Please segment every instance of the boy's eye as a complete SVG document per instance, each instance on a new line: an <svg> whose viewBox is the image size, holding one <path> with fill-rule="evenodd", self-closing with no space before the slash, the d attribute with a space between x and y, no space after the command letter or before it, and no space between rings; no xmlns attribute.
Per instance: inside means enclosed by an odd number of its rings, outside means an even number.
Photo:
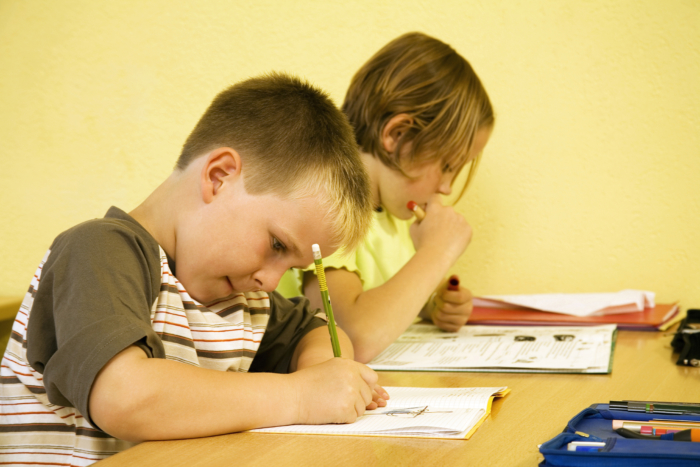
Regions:
<svg viewBox="0 0 700 467"><path fill-rule="evenodd" d="M286 251L286 246L280 242L277 238L273 237L272 238L271 246L273 250L278 252L282 252Z"/></svg>
<svg viewBox="0 0 700 467"><path fill-rule="evenodd" d="M442 169L443 173L450 172L452 171L452 168L451 168L449 163L446 163L443 167Z"/></svg>

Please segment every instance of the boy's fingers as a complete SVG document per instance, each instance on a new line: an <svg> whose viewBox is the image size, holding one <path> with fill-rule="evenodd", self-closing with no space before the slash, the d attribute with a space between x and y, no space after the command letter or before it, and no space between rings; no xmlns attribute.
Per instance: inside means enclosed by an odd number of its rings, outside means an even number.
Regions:
<svg viewBox="0 0 700 467"><path fill-rule="evenodd" d="M373 399L373 391L370 386L361 383L360 386L360 395L364 403L365 407L371 403Z"/></svg>
<svg viewBox="0 0 700 467"><path fill-rule="evenodd" d="M382 399L386 400L390 400L390 396L388 393L383 387L378 384L375 384L374 389L374 391L378 393Z"/></svg>
<svg viewBox="0 0 700 467"><path fill-rule="evenodd" d="M368 404L368 403L363 401L362 399L358 399L355 404L355 408L356 416L359 417L363 415L365 411Z"/></svg>
<svg viewBox="0 0 700 467"><path fill-rule="evenodd" d="M367 406L367 410L373 410L377 408L377 407L381 407L386 406L386 401L375 391L377 390L373 390L372 393L372 400Z"/></svg>
<svg viewBox="0 0 700 467"><path fill-rule="evenodd" d="M370 388L374 388L378 380L378 376L375 371L365 365L358 363L359 367L360 375Z"/></svg>
<svg viewBox="0 0 700 467"><path fill-rule="evenodd" d="M386 398L382 395L387 393L380 386L376 385L372 392L372 402L368 406L368 410L373 408L386 406ZM373 403L375 407L370 407ZM388 399L388 394L387 397Z"/></svg>

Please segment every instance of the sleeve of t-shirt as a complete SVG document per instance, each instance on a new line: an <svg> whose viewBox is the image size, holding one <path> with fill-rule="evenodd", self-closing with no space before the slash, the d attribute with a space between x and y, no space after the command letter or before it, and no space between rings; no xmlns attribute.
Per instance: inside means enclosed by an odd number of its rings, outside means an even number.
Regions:
<svg viewBox="0 0 700 467"><path fill-rule="evenodd" d="M318 316L325 316L319 309L309 309L309 301L304 297L285 298L277 292L272 292L270 296L270 317L266 331L249 370L251 372L263 372L288 373L292 356L299 342L307 333L316 328L326 325L326 321Z"/></svg>
<svg viewBox="0 0 700 467"><path fill-rule="evenodd" d="M58 237L52 246L43 270L28 323L27 340L27 358L32 367L44 375L43 381L49 400L55 404L75 407L93 425L89 412L89 394L98 372L118 353L133 344L140 346L150 357L165 358L162 343L150 326L150 309L158 295L160 284L160 263L157 243L152 238L137 234L117 222L102 220L81 224Z"/></svg>

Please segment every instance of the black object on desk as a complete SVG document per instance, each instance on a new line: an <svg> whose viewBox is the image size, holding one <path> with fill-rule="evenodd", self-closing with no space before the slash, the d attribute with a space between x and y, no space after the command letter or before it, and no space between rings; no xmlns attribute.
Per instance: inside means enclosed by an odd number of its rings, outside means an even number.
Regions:
<svg viewBox="0 0 700 467"><path fill-rule="evenodd" d="M700 367L700 309L688 309L686 317L682 321L671 343L674 350L679 356L676 365Z"/></svg>

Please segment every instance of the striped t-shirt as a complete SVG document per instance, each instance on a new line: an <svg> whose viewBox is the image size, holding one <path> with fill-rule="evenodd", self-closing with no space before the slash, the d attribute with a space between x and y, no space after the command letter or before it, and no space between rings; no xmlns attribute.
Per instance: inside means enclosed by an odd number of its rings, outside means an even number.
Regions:
<svg viewBox="0 0 700 467"><path fill-rule="evenodd" d="M138 345L152 358L165 358L196 366L224 371L265 371L286 372L295 346L308 331L325 324L322 314L309 310L305 300L287 301L277 294L258 292L236 294L205 307L192 298L175 277L175 265L145 229L123 211L111 207L105 218L80 224L58 236L38 268L16 318L0 372L0 465L28 465L85 466L129 447L132 443L113 438L95 426L88 411L89 392L97 374L111 358L130 345Z"/></svg>

